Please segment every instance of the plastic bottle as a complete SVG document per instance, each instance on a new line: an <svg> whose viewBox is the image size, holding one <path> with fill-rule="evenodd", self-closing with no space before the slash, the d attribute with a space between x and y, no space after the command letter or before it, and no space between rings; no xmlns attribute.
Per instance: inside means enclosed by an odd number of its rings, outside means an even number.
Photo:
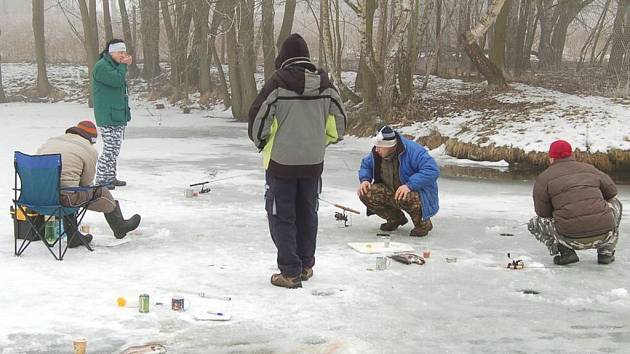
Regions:
<svg viewBox="0 0 630 354"><path fill-rule="evenodd" d="M56 219L54 216L50 216L49 219L47 219L45 227L45 235L44 237L46 241L50 244L54 243L57 239L58 236L56 223Z"/></svg>

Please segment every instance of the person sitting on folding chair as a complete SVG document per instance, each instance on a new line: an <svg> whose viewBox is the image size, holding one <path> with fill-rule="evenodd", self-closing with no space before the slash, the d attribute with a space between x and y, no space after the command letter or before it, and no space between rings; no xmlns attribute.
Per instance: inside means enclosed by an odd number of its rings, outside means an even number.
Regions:
<svg viewBox="0 0 630 354"><path fill-rule="evenodd" d="M81 121L76 126L68 128L63 135L51 138L37 150L37 154L61 154L62 164L60 182L61 188L88 186L92 185L96 172L98 153L93 146L96 142L97 132L95 125L90 121ZM128 219L124 219L118 201L114 199L106 186L88 190L89 191L61 191L60 196L60 203L67 207L74 207L93 199L87 209L103 213L116 238L123 238L129 232L137 228L142 218L137 213ZM85 235L76 230L76 219L73 225L64 219L64 228L72 241L69 248L79 247L82 243L79 237L83 238L88 244L92 239L92 235L88 234ZM71 238L74 233L78 233L77 237Z"/></svg>

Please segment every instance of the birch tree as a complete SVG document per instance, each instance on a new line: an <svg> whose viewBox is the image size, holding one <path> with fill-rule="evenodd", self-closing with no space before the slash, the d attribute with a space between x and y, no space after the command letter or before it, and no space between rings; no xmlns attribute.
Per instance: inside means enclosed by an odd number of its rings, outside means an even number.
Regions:
<svg viewBox="0 0 630 354"><path fill-rule="evenodd" d="M32 24L34 36L35 51L37 64L37 81L35 90L38 97L46 97L50 95L52 89L47 76L46 61L46 44L44 31L45 27L44 0L32 0Z"/></svg>
<svg viewBox="0 0 630 354"><path fill-rule="evenodd" d="M506 88L507 86L504 76L494 63L487 58L479 46L476 41L486 33L499 14L506 0L492 0L487 12L479 21L479 22L468 31L462 34L460 38L467 54L477 69L486 79L489 85L499 88Z"/></svg>

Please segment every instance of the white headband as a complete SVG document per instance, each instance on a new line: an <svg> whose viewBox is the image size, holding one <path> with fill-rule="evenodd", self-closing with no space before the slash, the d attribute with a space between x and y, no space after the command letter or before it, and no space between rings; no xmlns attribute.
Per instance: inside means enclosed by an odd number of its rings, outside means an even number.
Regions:
<svg viewBox="0 0 630 354"><path fill-rule="evenodd" d="M119 43L114 43L109 45L108 51L109 53L120 52L126 52L126 47L125 43L121 42L117 42Z"/></svg>

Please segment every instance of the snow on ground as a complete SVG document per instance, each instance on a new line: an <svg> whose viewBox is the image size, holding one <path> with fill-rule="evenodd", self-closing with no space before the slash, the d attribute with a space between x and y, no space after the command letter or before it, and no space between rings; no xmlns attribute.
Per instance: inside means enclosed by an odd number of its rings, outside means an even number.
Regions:
<svg viewBox="0 0 630 354"><path fill-rule="evenodd" d="M418 123L399 129L404 133L414 136L427 136L433 132L465 142L475 143L481 146L503 146L538 152L548 151L549 143L557 139L564 139L583 151L598 152L606 152L611 149L630 150L630 135L626 127L630 124L630 105L617 102L609 98L593 96L579 96L513 82L510 91L491 95L500 104L497 109L486 108L456 109L453 113L426 121L418 116ZM456 96L471 95L480 91L484 84L466 82L456 79L445 79L432 76L427 90L421 93L422 99L443 98L447 96ZM449 106L448 100L443 105ZM478 100L474 96L471 101Z"/></svg>
<svg viewBox="0 0 630 354"><path fill-rule="evenodd" d="M119 163L119 174L130 186L113 191L126 216L136 212L144 217L139 230L127 236L130 242L114 247L106 247L114 239L102 215L89 212L86 220L95 236L95 252L82 248L69 250L63 263L55 261L40 244L32 244L22 257L13 256L12 222L7 212L0 220L0 353L69 353L74 338L86 336L90 353L118 353L123 347L154 341L164 343L171 353L458 353L553 352L566 353L625 352L630 344L629 253L627 235L630 222L624 218L616 262L609 266L596 265L595 251L578 252L582 262L566 267L555 267L543 246L529 236L524 224L532 214L531 182L506 182L440 178L441 211L433 220L435 227L428 238L408 238L409 224L392 233L393 241L410 243L417 251L432 250L426 266L392 264L387 271L373 271L376 256L356 253L346 243L375 240L380 221L377 217L355 216L351 228L339 228L333 217L336 208L321 202L316 275L296 291L271 286L268 279L275 270L275 249L269 235L263 204L264 178L259 154L247 138L246 124L232 122L225 111L195 111L187 116L173 109L156 111L135 103ZM0 132L1 198L10 204L13 182L12 151L32 153L50 136L62 133L67 127L92 116L87 106L71 103L41 104L0 104L3 128ZM321 198L364 211L356 195L358 163L369 147L369 139L350 138L328 149ZM115 299L124 295L132 304L142 292L151 295L151 313L141 314L134 308L117 308ZM189 200L183 196L188 184L210 179L212 192ZM192 315L207 310L232 314L228 322L197 322ZM190 311L179 314L168 309L171 296L179 294L191 301ZM524 259L529 268L517 271L506 270L507 254ZM231 302L200 298L197 293L232 297ZM630 205L630 187L620 186L621 202ZM447 263L444 257L458 257L457 263ZM537 290L538 295L522 293ZM158 300L167 306L154 306Z"/></svg>

